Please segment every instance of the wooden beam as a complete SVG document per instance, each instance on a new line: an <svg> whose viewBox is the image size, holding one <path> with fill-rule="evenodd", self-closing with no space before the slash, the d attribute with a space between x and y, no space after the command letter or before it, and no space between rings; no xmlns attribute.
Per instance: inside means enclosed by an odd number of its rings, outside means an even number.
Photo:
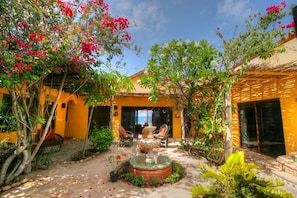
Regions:
<svg viewBox="0 0 297 198"><path fill-rule="evenodd" d="M240 80L238 81L260 81L273 80L277 80L277 78L275 77L267 77L269 78L262 77L256 78L258 77L243 77L238 79Z"/></svg>
<svg viewBox="0 0 297 198"><path fill-rule="evenodd" d="M278 75L285 76L289 76L289 75L293 76L297 76L297 72L282 72L266 71L246 71L242 74L245 75L269 75L274 76L272 75L276 76Z"/></svg>

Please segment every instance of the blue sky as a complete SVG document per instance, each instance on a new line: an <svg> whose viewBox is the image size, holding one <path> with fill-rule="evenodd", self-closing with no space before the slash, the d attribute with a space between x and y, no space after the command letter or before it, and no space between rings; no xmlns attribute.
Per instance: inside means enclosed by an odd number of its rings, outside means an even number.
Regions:
<svg viewBox="0 0 297 198"><path fill-rule="evenodd" d="M283 0L104 0L110 7L110 13L114 16L128 17L131 26L128 30L132 37L134 43L142 48L141 52L137 55L134 51L125 50L123 60L126 64L125 68L119 69L124 74L131 75L145 68L149 58L148 53L152 45L168 42L178 39L197 41L205 39L211 42L214 46L218 47L222 44L216 34L216 28L220 28L224 35L232 35L236 25L243 24L251 13L259 12L265 12L265 8L271 5L279 5ZM287 10L291 4L297 4L297 0L287 0Z"/></svg>

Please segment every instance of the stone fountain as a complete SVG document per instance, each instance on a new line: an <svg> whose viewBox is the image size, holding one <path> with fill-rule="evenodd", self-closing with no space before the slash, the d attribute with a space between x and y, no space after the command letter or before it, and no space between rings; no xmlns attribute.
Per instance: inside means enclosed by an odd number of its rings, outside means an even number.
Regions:
<svg viewBox="0 0 297 198"><path fill-rule="evenodd" d="M152 178L158 178L163 177L161 178L166 179L172 172L172 166L171 161L168 156L160 155L155 155L153 151L153 149L159 146L160 144L160 140L154 138L152 132L157 128L155 127L150 126L145 128L149 131L147 138L142 138L139 142L139 146L143 148L148 152L145 154L135 156L130 159L130 172L134 175L143 175L145 180L148 180Z"/></svg>

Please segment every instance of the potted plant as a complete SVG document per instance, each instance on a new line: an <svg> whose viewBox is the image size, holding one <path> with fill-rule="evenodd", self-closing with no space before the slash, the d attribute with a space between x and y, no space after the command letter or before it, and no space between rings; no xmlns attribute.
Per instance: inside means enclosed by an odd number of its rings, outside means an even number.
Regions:
<svg viewBox="0 0 297 198"><path fill-rule="evenodd" d="M48 169L49 166L51 162L52 162L51 157L52 152L51 151L47 153L42 150L41 149L39 153L38 151L38 153L35 157L34 161L33 162L35 171L36 170L41 169L39 170L44 170Z"/></svg>
<svg viewBox="0 0 297 198"><path fill-rule="evenodd" d="M123 154L118 154L110 155L108 159L112 167L112 171L110 173L110 181L113 182L117 182L119 177L118 165L122 160L122 159L127 157L126 153L121 153Z"/></svg>

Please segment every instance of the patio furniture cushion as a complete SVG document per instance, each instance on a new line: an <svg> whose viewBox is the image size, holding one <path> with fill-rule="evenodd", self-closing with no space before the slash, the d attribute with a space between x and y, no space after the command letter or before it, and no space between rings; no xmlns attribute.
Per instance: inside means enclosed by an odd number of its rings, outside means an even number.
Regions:
<svg viewBox="0 0 297 198"><path fill-rule="evenodd" d="M53 129L49 129L47 134L45 138L45 140L55 140L55 130ZM44 132L44 130L40 130L38 131L39 133L39 138L41 138Z"/></svg>
<svg viewBox="0 0 297 198"><path fill-rule="evenodd" d="M118 131L119 131L120 145L121 146L132 146L133 142L133 138L134 136L133 132L129 131L127 131L123 128L121 124L119 124Z"/></svg>
<svg viewBox="0 0 297 198"><path fill-rule="evenodd" d="M168 147L168 136L170 128L169 127L167 124L163 124L159 129L159 130L154 131L154 138L159 139L160 141L160 145L163 146Z"/></svg>
<svg viewBox="0 0 297 198"><path fill-rule="evenodd" d="M166 129L167 128L160 128L159 131L158 135L162 140L166 134L165 135Z"/></svg>
<svg viewBox="0 0 297 198"><path fill-rule="evenodd" d="M127 133L125 129L123 127L122 129L121 127L120 132L125 138L127 135Z"/></svg>

